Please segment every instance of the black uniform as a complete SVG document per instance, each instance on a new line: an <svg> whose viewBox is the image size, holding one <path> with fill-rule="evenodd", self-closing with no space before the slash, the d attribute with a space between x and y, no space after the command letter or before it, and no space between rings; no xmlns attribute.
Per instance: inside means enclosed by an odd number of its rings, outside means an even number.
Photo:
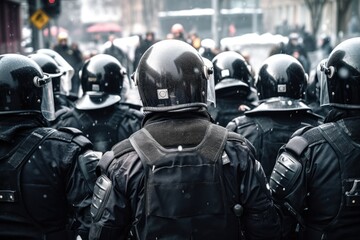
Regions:
<svg viewBox="0 0 360 240"><path fill-rule="evenodd" d="M77 109L76 107L67 112L59 118L56 124L56 128L63 127L72 127L80 129L92 142L96 151L104 152L110 150L113 145L127 138L141 127L141 122L143 118L143 114L138 110L127 104L123 103L118 103L105 108L86 110Z"/></svg>
<svg viewBox="0 0 360 240"><path fill-rule="evenodd" d="M110 150L114 144L130 136L132 133L140 128L143 116L139 109L135 109L135 105L123 103L120 103L121 97L120 97L126 72L120 62L114 57L107 54L97 54L86 61L82 69L81 79L84 95L74 103L74 108L59 117L55 127L72 127L80 129L92 142L96 151L104 152Z"/></svg>
<svg viewBox="0 0 360 240"><path fill-rule="evenodd" d="M1 117L0 124L0 239L10 239L15 240L34 239L75 239L78 234L84 239L88 239L88 231L91 220L90 213L90 207L93 188L96 179L95 168L99 158L90 150L92 146L88 139L84 137L80 131L73 129L63 129L57 130L45 127L47 126L40 117L36 117L32 114L24 114L21 116Z"/></svg>
<svg viewBox="0 0 360 240"><path fill-rule="evenodd" d="M359 202L360 162L360 129L358 124L360 116L360 99L359 94L360 84L359 80L360 38L352 38L339 43L334 49L327 60L321 64L319 81L320 85L320 107L326 106L331 108L322 125L309 129L305 128L298 130L290 140L280 150L270 181L273 194L277 204L284 214L283 229L284 239L288 239L295 231L294 225L299 222L300 230L297 235L299 239L327 239L331 240L344 239L359 239L360 207Z"/></svg>
<svg viewBox="0 0 360 240"><path fill-rule="evenodd" d="M334 122L330 122L308 130L299 130L281 150L271 178L271 186L274 192L273 196L284 212L284 239L288 239L294 233L296 223L301 224L299 239L358 239L360 235L359 227L360 222L359 187L358 182L360 178L360 149L359 145L360 133L358 124L360 117L358 116L348 117Z"/></svg>
<svg viewBox="0 0 360 240"><path fill-rule="evenodd" d="M266 179L261 166L254 158L252 146L238 134L228 133L226 129L210 122L209 114L200 111L194 112L151 114L146 116L142 130L135 133L128 139L114 146L112 150L104 155L99 165L103 172L102 176L98 179L94 197L92 212L94 220L90 234L90 239L126 239L130 230L139 239L209 239L241 239L240 224L246 239L277 239L279 231L279 221L266 185Z"/></svg>
<svg viewBox="0 0 360 240"><path fill-rule="evenodd" d="M263 166L267 178L270 178L276 159L279 148L288 141L290 137L296 130L305 126L316 126L320 124L321 120L319 116L312 113L310 108L300 101L296 100L285 99L283 100L264 102L252 110L245 112L245 115L234 119L226 126L230 131L234 131L242 135L250 141L254 146L257 152L257 158Z"/></svg>
<svg viewBox="0 0 360 240"><path fill-rule="evenodd" d="M209 111L215 122L221 126L226 127L229 122L235 118L244 115L245 112L254 108L258 105L258 99L256 95L256 89L249 89L250 93L243 94L238 92L234 92L231 96L221 96L220 94L216 94L216 107L209 107Z"/></svg>

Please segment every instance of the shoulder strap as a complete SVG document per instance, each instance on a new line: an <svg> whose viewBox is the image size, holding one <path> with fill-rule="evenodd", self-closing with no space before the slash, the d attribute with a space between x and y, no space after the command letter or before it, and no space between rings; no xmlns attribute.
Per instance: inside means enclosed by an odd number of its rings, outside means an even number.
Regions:
<svg viewBox="0 0 360 240"><path fill-rule="evenodd" d="M140 157L145 163L149 165L153 165L160 159L165 155L172 152L179 151L176 149L166 149L161 146L151 135L145 128L143 128L131 135L129 139L131 144ZM224 148L227 139L228 131L224 128L214 124L210 124L208 129L206 133L205 137L208 141L203 142L195 148L188 148L196 150L195 149L199 150L202 155L214 162L218 160Z"/></svg>
<svg viewBox="0 0 360 240"><path fill-rule="evenodd" d="M103 156L101 158L97 165L96 172L97 176L99 176L102 174L106 174L108 168L114 159L126 153L134 150L129 140L125 139L112 147L112 150L105 152Z"/></svg>
<svg viewBox="0 0 360 240"><path fill-rule="evenodd" d="M92 146L92 144L90 140L86 137L84 135L82 131L76 128L70 127L62 127L57 130L60 132L64 132L71 135L71 137L69 140L74 142L80 146L83 147L88 146Z"/></svg>
<svg viewBox="0 0 360 240"><path fill-rule="evenodd" d="M15 169L19 167L22 163L25 160L32 154L36 147L37 147L51 134L57 130L50 128L38 128L32 132L20 145L17 150L8 161L8 163L14 167Z"/></svg>
<svg viewBox="0 0 360 240"><path fill-rule="evenodd" d="M353 144L352 144L346 136L341 130L341 127L336 123L331 123L319 126L319 128L322 134L327 141L333 148L342 160L342 156L344 156L351 152L354 148Z"/></svg>
<svg viewBox="0 0 360 240"><path fill-rule="evenodd" d="M311 144L321 140L323 137L319 132L319 128L315 127L306 126L306 127L301 128L294 133L288 142L285 146L285 149L290 151L298 157L299 157L304 150Z"/></svg>

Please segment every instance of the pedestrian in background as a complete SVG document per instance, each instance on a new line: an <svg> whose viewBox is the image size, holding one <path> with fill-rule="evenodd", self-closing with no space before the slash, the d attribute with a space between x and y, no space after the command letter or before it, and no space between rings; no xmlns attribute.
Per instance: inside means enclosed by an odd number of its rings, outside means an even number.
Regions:
<svg viewBox="0 0 360 240"><path fill-rule="evenodd" d="M74 76L73 74L72 79L71 83L72 83L70 94L76 99L81 95L79 91L80 91L80 82L78 73L81 68L83 63L82 54L80 50L76 47L77 45L72 44L72 46L69 42L69 37L67 33L65 32L60 32L57 38L58 42L53 48L53 50L60 54L72 67L74 70Z"/></svg>

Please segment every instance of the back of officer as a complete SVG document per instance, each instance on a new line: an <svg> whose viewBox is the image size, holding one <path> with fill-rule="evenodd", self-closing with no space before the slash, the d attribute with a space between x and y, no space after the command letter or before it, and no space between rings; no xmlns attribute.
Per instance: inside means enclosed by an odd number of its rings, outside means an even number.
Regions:
<svg viewBox="0 0 360 240"><path fill-rule="evenodd" d="M294 58L288 55L282 54L277 54L266 59L260 67L257 82L257 89L260 101L260 105L249 111L245 112L244 116L237 117L230 122L227 127L230 130L241 134L249 140L254 146L257 151L257 156L263 167L266 175L269 178L276 160L277 153L280 147L287 142L294 131L304 126L311 126L319 124L321 118L311 112L311 108L306 105L302 100L307 82L307 76L301 64Z"/></svg>
<svg viewBox="0 0 360 240"><path fill-rule="evenodd" d="M61 127L66 126L80 129L92 142L96 151L104 152L110 150L114 144L128 137L134 132L140 128L143 114L132 105L124 103L120 103L120 94L126 73L125 70L117 59L107 54L98 54L86 61L82 69L81 76L81 83L84 94L80 99L76 101L73 109L59 118L56 127Z"/></svg>
<svg viewBox="0 0 360 240"><path fill-rule="evenodd" d="M253 77L249 69L249 66L241 54L234 51L226 51L216 55L212 61L214 68L215 91L216 97L216 108L209 108L210 113L217 124L224 127L234 118L244 114L244 112L253 108L258 104L258 100L255 88L252 87Z"/></svg>
<svg viewBox="0 0 360 240"><path fill-rule="evenodd" d="M297 223L301 230L296 233L299 239L313 240L318 239L336 240L341 239L353 240L359 239L360 233L360 192L359 188L360 174L360 127L359 123L360 117L360 38L353 38L340 43L331 53L326 64L321 67L325 77L320 79L320 102L321 106L331 105L332 109L327 116L323 124L317 127L297 131L287 144L281 148L270 180L273 195L284 214L284 239L288 239L293 232Z"/></svg>
<svg viewBox="0 0 360 240"><path fill-rule="evenodd" d="M21 240L27 239L31 240L46 239L52 240L75 239L78 235L87 240L90 221L90 208L93 189L96 179L95 168L99 158L91 150L92 144L76 129L61 129L57 130L48 127L48 120L54 120L54 110L52 94L51 78L43 72L33 59L17 54L5 54L0 56L0 197L0 239Z"/></svg>
<svg viewBox="0 0 360 240"><path fill-rule="evenodd" d="M247 239L277 239L279 228L278 217L272 202L261 165L254 159L252 146L238 134L230 133L224 128L212 123L206 108L207 104L207 84L209 72L200 55L191 45L178 40L163 40L151 46L142 57L134 76L146 114L144 120L142 129L136 132L129 138L119 143L104 155L98 166L102 173L95 188L92 212L94 223L90 231L91 239L126 239L130 229L136 239L241 239L242 229Z"/></svg>

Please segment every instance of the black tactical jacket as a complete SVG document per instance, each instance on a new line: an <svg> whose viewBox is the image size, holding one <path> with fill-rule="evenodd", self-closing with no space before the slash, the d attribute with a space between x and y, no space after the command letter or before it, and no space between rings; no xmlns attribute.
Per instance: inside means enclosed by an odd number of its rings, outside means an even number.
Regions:
<svg viewBox="0 0 360 240"><path fill-rule="evenodd" d="M276 103L269 103L265 102L250 111L245 112L245 116L240 116L232 120L227 126L228 130L241 134L251 142L255 148L257 153L257 158L260 162L268 179L269 179L280 147L286 143L294 132L298 129L307 126L318 126L322 121L322 117L311 112L311 109L301 102L293 100L291 105Z"/></svg>
<svg viewBox="0 0 360 240"><path fill-rule="evenodd" d="M142 239L148 229L144 220L148 215L144 205L145 198L144 191L145 171L141 160L129 143L128 139L113 147L114 151L106 153L98 165L109 160L106 156L113 156L119 146L127 146L127 149L123 147L119 156L114 159L110 157L110 162L104 173L112 184L107 183L108 192L104 194L101 190L95 191L97 196L108 195L107 201L99 207L94 208L95 221L90 230L90 239L126 239L130 231L137 238ZM229 201L228 209L234 209L232 203L239 203L243 209L243 213L239 219L234 218L235 222L228 222L228 226L241 223L243 234L249 239L277 239L279 235L279 222L261 165L254 158L252 147L246 140L239 136L243 140L239 141L233 139L225 141L226 160L222 159L222 177L225 189L223 189L225 198ZM143 126L161 146L173 148L180 145L183 147L196 146L203 140L206 127L212 124L207 113L201 112L190 112L186 113L146 115ZM210 229L205 217L203 226L193 230L194 234L190 236L177 237L176 239L196 239L196 232L206 232ZM182 218L175 217L174 224L180 228L193 228L192 224L184 226L178 225ZM227 233L223 236L233 236L226 239L240 239L239 232ZM158 234L171 235L171 228L164 228ZM176 205L179 198L167 194L169 198L173 197L171 202ZM159 203L162 209L169 208ZM207 236L207 239L214 239L215 236ZM198 200L193 198L194 203ZM97 203L92 202L98 207ZM218 223L223 222L219 219Z"/></svg>
<svg viewBox="0 0 360 240"><path fill-rule="evenodd" d="M334 122L329 122L308 130L304 129L297 131L287 144L281 148L270 181L275 201L284 214L283 229L283 239L288 239L295 234L299 235L297 239L312 240L329 239L345 239L354 240L360 237L360 220L359 187L358 182L360 178L360 150L359 146L360 138L359 116L354 116L341 119Z"/></svg>
<svg viewBox="0 0 360 240"><path fill-rule="evenodd" d="M55 128L66 127L72 127L77 128L82 131L90 140L93 144L94 150L102 152L110 150L113 145L129 137L130 135L141 127L141 122L143 118L143 114L138 110L127 104L123 103L119 103L105 108L90 110L81 110L74 108L62 115L58 118L54 126Z"/></svg>
<svg viewBox="0 0 360 240"><path fill-rule="evenodd" d="M20 240L27 239L75 239L78 234L83 239L87 239L91 218L89 212L94 183L96 179L95 168L99 158L91 149L92 145L88 139L83 136L79 130L71 129L58 130L46 128L47 124L38 116L32 114L24 115L16 116L2 115L0 121L0 192L3 197L0 201L0 239L16 239ZM44 138L41 144L31 149L32 140L23 146L22 142L31 135L34 139L41 137L32 131L40 129L48 129L50 134ZM18 164L18 170L14 168L14 162ZM23 163L17 161L24 157ZM32 150L31 155L25 155ZM10 176L9 171L14 171Z"/></svg>

